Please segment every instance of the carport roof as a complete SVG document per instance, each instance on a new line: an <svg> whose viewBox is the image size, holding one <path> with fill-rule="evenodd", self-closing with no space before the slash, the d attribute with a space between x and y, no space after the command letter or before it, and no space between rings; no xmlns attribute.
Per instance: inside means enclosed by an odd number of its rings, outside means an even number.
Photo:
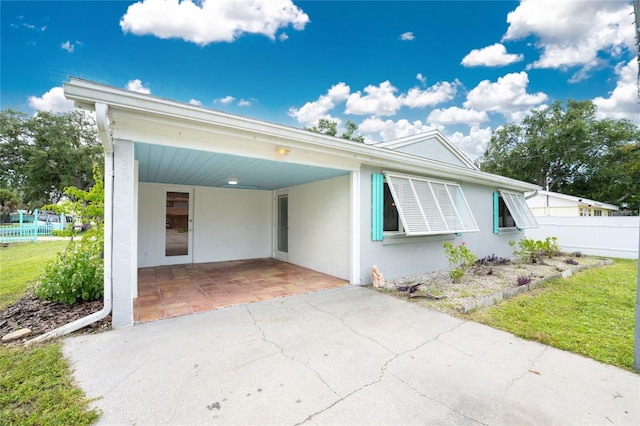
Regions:
<svg viewBox="0 0 640 426"><path fill-rule="evenodd" d="M77 107L96 111L104 145L109 145L112 140L127 140L135 142L140 180L215 186L224 185L224 180L234 178L250 187L272 189L344 175L365 166L462 182L471 182L524 192L540 189L535 185L479 171L475 168L455 165L388 149L243 117L129 91L72 77L64 86L65 97L74 101ZM171 172L164 173L162 164L173 164ZM236 164L237 168L218 168L225 163ZM286 155L278 154L279 149L285 149ZM243 171L248 174L235 176ZM190 158L194 161L185 163Z"/></svg>

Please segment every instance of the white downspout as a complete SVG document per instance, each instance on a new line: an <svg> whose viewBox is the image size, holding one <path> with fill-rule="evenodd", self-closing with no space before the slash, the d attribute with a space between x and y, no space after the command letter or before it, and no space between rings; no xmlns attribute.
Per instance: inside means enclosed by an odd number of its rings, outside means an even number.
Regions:
<svg viewBox="0 0 640 426"><path fill-rule="evenodd" d="M106 104L96 103L95 107L96 113L96 119L100 136L102 140L105 161L104 192L104 252L103 256L104 270L104 304L101 310L59 327L53 330L29 340L27 344L39 342L59 337L76 331L102 319L109 315L112 309L112 272L113 222L113 142L110 131L110 127L107 115L108 108Z"/></svg>

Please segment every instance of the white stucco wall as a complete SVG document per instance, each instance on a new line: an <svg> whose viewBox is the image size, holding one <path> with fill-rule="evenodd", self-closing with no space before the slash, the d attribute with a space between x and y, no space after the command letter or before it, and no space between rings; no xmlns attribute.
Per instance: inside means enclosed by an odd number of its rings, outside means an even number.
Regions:
<svg viewBox="0 0 640 426"><path fill-rule="evenodd" d="M336 178L290 188L288 192L289 196L289 249L288 258L289 262L317 271L341 278L350 279L349 259L350 235L350 179L348 175Z"/></svg>
<svg viewBox="0 0 640 426"><path fill-rule="evenodd" d="M272 225L272 193L268 191L200 187L196 187L195 191L194 234L194 263L256 258L271 257Z"/></svg>
<svg viewBox="0 0 640 426"><path fill-rule="evenodd" d="M518 240L525 235L520 231L505 231L499 234L493 234L493 192L498 189L469 183L460 183L469 204L480 231L466 233L460 236L454 234L414 237L386 238L382 241L371 241L371 173L381 173L381 170L362 169L361 174L361 268L361 284L371 284L371 267L377 264L386 279L393 279L426 272L448 268L448 261L444 254L443 243L450 240L455 245L465 242L472 252L480 258L493 254L503 257L511 257L514 250L508 245L509 240ZM427 170L424 176L428 176Z"/></svg>
<svg viewBox="0 0 640 426"><path fill-rule="evenodd" d="M271 192L267 191L181 186L152 183L139 183L138 233L138 262L140 267L156 266L166 264L164 253L165 241L165 194L167 190L193 189L193 262L198 263L241 259L271 257L271 237L272 215Z"/></svg>

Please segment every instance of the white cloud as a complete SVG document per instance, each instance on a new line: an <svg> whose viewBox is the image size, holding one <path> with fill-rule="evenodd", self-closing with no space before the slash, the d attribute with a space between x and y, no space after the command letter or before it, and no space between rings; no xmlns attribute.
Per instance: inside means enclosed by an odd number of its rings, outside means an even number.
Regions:
<svg viewBox="0 0 640 426"><path fill-rule="evenodd" d="M376 86L370 85L364 88L365 95L358 91L348 96L345 113L349 114L362 115L394 115L403 104L403 96L396 97L394 94L397 90L389 81L385 81Z"/></svg>
<svg viewBox="0 0 640 426"><path fill-rule="evenodd" d="M615 71L619 78L615 89L609 93L609 98L597 97L592 100L598 106L598 115L603 118L622 119L628 119L637 125L640 125L640 102L638 98L637 75L638 77L638 65L635 58L627 63L621 63L617 65Z"/></svg>
<svg viewBox="0 0 640 426"><path fill-rule="evenodd" d="M415 38L413 32L404 32L406 33L402 33L399 37L400 40L405 41L413 41Z"/></svg>
<svg viewBox="0 0 640 426"><path fill-rule="evenodd" d="M615 1L570 1L548 0L522 0L519 6L506 17L509 27L503 38L505 40L520 40L532 35L538 38L536 45L542 52L540 59L529 66L536 68L558 68L563 69L573 66L582 66L582 74L599 64L598 53L604 51L617 58L624 50L633 51L635 46L632 10L631 2ZM571 81L576 81L585 77L576 74Z"/></svg>
<svg viewBox="0 0 640 426"><path fill-rule="evenodd" d="M453 83L447 82L439 82L423 91L417 87L410 89L403 100L403 104L411 108L422 108L426 106L433 106L453 99L457 91L457 87L461 84L457 79Z"/></svg>
<svg viewBox="0 0 640 426"><path fill-rule="evenodd" d="M440 124L444 125L451 124L461 124L476 125L480 123L488 121L489 117L485 111L479 111L471 109L465 109L454 106L446 109L434 109L427 117L426 121L432 124Z"/></svg>
<svg viewBox="0 0 640 426"><path fill-rule="evenodd" d="M64 41L66 42L61 43L60 47L70 53L73 53L75 48L74 44L69 41Z"/></svg>
<svg viewBox="0 0 640 426"><path fill-rule="evenodd" d="M74 102L66 99L62 87L54 87L40 97L30 96L28 99L29 106L34 109L40 111L47 111L56 113L59 112L68 112L74 110Z"/></svg>
<svg viewBox="0 0 640 426"><path fill-rule="evenodd" d="M251 106L252 104L252 102L250 100L242 99L238 101L238 106L243 107Z"/></svg>
<svg viewBox="0 0 640 426"><path fill-rule="evenodd" d="M474 49L462 59L461 64L466 67L481 66L486 66L490 67L495 66L505 66L523 60L524 55L520 54L508 54L505 47L502 43L497 43L481 49Z"/></svg>
<svg viewBox="0 0 640 426"><path fill-rule="evenodd" d="M541 104L546 101L548 97L545 93L541 92L530 94L526 92L529 80L526 72L523 71L519 73L511 73L499 78L496 83L488 80L483 80L473 89L468 93L467 98L463 105L464 107L481 111L495 112L500 113L510 120L515 121L519 120L523 113Z"/></svg>
<svg viewBox="0 0 640 426"><path fill-rule="evenodd" d="M290 25L297 30L302 30L309 21L309 16L289 0L255 0L251 1L241 0L143 0L130 5L120 21L120 26L123 32L144 35L150 34L163 39L178 38L203 46L215 42L232 42L244 34L261 34L275 41L275 36L279 29Z"/></svg>
<svg viewBox="0 0 640 426"><path fill-rule="evenodd" d="M448 139L466 155L470 160L474 161L483 155L490 140L493 132L491 127L480 128L479 126L472 126L469 130L469 134L464 134L460 132L456 132L448 136Z"/></svg>
<svg viewBox="0 0 640 426"><path fill-rule="evenodd" d="M195 99L191 99L189 102L189 104L197 106L202 106L202 102L198 100Z"/></svg>
<svg viewBox="0 0 640 426"><path fill-rule="evenodd" d="M235 97L231 96L226 96L222 98L218 98L214 100L214 103L220 103L226 105L231 103L235 101L236 99Z"/></svg>
<svg viewBox="0 0 640 426"><path fill-rule="evenodd" d="M289 115L295 118L299 123L303 123L309 125L316 123L319 118L326 118L329 111L333 109L338 104L345 101L349 97L350 87L344 83L340 82L329 89L326 95L320 96L316 101L308 102L299 109L293 107L289 109Z"/></svg>
<svg viewBox="0 0 640 426"><path fill-rule="evenodd" d="M144 94L149 94L152 92L151 91L148 87L144 87L143 83L138 79L134 79L136 80L131 80L127 83L126 87L126 91L127 90Z"/></svg>
<svg viewBox="0 0 640 426"><path fill-rule="evenodd" d="M418 73L416 76L416 78L423 86L426 85L426 81L427 81L426 77L421 74L423 73Z"/></svg>
<svg viewBox="0 0 640 426"><path fill-rule="evenodd" d="M418 120L411 122L405 119L394 121L390 119L384 120L374 116L365 119L359 126L358 129L362 133L375 134L380 137L372 137L371 140L386 141L425 132L436 129L444 129L440 126L433 126L425 124Z"/></svg>
<svg viewBox="0 0 640 426"><path fill-rule="evenodd" d="M282 33L278 36L278 40L281 41L285 41L289 39L289 37L286 33Z"/></svg>

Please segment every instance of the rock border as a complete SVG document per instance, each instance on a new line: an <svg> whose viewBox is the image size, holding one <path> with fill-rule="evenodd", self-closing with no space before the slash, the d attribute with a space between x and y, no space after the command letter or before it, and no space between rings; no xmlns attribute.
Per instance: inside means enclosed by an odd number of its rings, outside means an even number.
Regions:
<svg viewBox="0 0 640 426"><path fill-rule="evenodd" d="M569 278L572 274L582 270L612 264L613 259L606 259L587 265L580 265L575 267L541 279L532 282L526 285L508 289L495 293L483 296L472 298L465 302L455 308L459 313L465 314L479 308L493 305L502 300L505 300L534 289L545 282L559 278Z"/></svg>

